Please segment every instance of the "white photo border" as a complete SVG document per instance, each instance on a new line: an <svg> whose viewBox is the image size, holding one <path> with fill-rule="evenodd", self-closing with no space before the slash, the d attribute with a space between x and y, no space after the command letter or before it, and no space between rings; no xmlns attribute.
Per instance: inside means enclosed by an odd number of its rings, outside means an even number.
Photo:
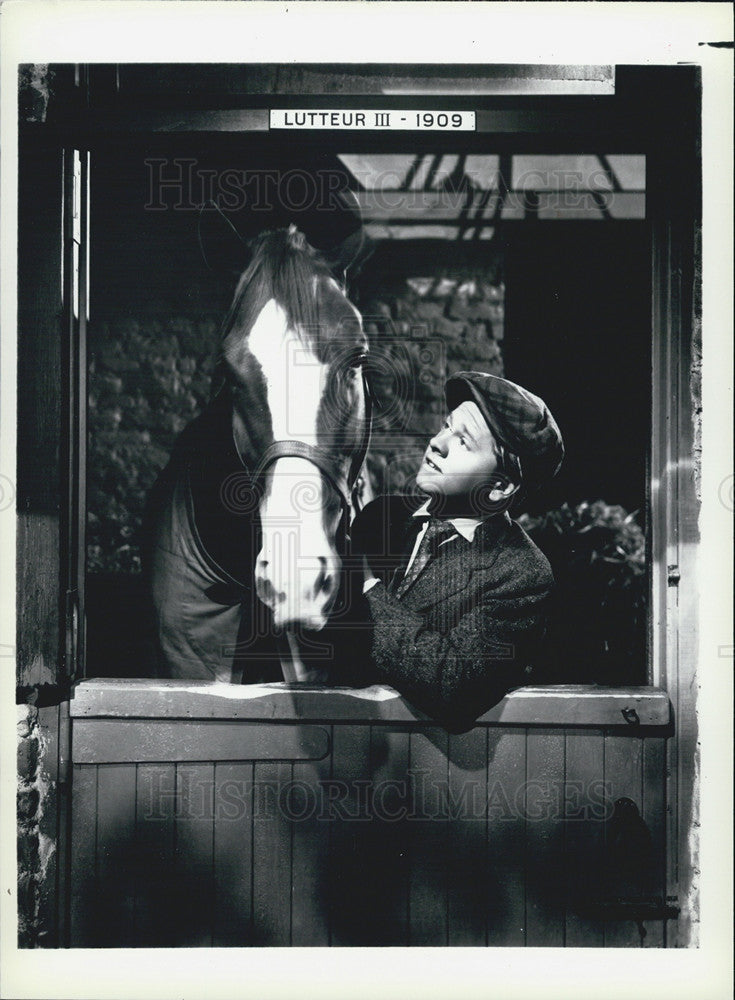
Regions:
<svg viewBox="0 0 735 1000"><path fill-rule="evenodd" d="M1 8L1 221L0 472L15 483L16 337L17 64L27 62L313 62L617 64L700 64L703 83L703 445L700 574L702 593L699 646L701 765L700 812L701 922L700 947L670 951L616 951L544 949L293 949L20 951L16 942L14 679L11 657L1 659L2 747L0 857L0 997L106 998L291 997L432 997L488 995L554 998L640 996L671 999L693 993L705 1000L730 996L732 903L732 665L721 649L732 650L732 435L732 51L732 19L729 5L714 3L378 3L57 2L9 0ZM4 573L0 575L0 643L12 648L15 634L14 519L8 510L0 513Z"/></svg>

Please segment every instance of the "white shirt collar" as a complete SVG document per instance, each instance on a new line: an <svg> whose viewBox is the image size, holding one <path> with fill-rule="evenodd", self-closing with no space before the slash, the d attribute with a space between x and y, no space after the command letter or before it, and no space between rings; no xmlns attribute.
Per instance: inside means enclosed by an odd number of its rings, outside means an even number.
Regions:
<svg viewBox="0 0 735 1000"><path fill-rule="evenodd" d="M481 518L466 517L448 518L448 521L462 537L472 544L476 530L485 519ZM413 517L428 517L431 500L429 499L413 513Z"/></svg>

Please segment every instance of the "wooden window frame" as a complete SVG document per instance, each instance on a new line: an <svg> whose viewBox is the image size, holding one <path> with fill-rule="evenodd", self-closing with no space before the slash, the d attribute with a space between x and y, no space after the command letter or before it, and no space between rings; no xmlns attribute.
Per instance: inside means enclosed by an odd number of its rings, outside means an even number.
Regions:
<svg viewBox="0 0 735 1000"><path fill-rule="evenodd" d="M555 131L562 130L559 151L577 151L581 143L604 143L606 135L618 143L614 151L646 152L647 164L647 199L652 248L652 318L651 429L648 484L649 613L647 686L668 690L677 685L680 627L691 630L695 625L690 609L678 599L683 571L691 579L686 540L695 534L699 505L691 488L692 406L689 379L691 359L690 332L695 327L695 267L699 196L686 189L687 182L700 180L692 161L699 139L698 133L687 137L691 148L678 159L667 159L660 143L633 127L626 138L625 114L613 111L599 125L589 109L579 112L579 120L593 134L591 139L570 138L579 127L573 115L559 126L558 115L534 98L519 101L518 97L488 102L478 113L478 131L491 134L500 146L520 142L529 152L541 148L533 133L541 132L546 151ZM163 100L142 115L114 100L119 77L118 67L83 67L75 73L76 88L101 95L96 105L90 100L81 117L78 108L61 128L79 132L79 148L87 151L85 180L88 185L89 155L97 138L109 139L109 135L237 132L257 135L267 131L267 107L288 104L285 95L243 94L215 106L211 95L195 95L186 113L174 102ZM68 375L67 440L76 444L68 447L66 570L67 574L65 675L71 677L84 677L84 631L73 624L84 620L84 477L86 446L84 403L86 398L85 315L75 325L66 305ZM64 257L68 283L73 243L68 234ZM78 290L86 297L86 256Z"/></svg>
<svg viewBox="0 0 735 1000"><path fill-rule="evenodd" d="M650 587L648 687L668 691L679 719L687 705L681 702L680 657L692 654L696 625L689 584L694 577L692 540L696 541L698 502L693 488L691 463L693 405L690 392L691 334L697 323L695 270L697 249L699 193L687 190L687 184L699 180L695 165L699 133L682 135L688 147L678 159L665 161L661 144L634 127L626 132L625 115L614 110L599 122L587 105L559 125L555 113L533 98L488 101L478 113L478 125L500 145L521 142L525 150L539 149L538 131L549 149L549 136L562 129L559 150L579 149L584 142L574 130L588 129L590 145L614 136L619 151L646 151L647 185L653 254L651 447L649 465L649 565ZM113 82L119 76L115 67L76 67L66 107L49 131L64 138L63 250L62 351L62 477L61 528L60 669L55 681L62 685L84 676L84 553L86 433L86 347L89 197L75 201L75 189L88 187L95 142L112 134L149 133L262 132L266 127L267 105L284 105L285 96L240 95L218 110L205 94L196 99L186 113L164 101L141 117L115 100ZM34 682L33 671L18 678L21 685ZM688 99L700 99L697 80ZM89 93L102 95L95 104ZM684 649L679 636L689 637Z"/></svg>

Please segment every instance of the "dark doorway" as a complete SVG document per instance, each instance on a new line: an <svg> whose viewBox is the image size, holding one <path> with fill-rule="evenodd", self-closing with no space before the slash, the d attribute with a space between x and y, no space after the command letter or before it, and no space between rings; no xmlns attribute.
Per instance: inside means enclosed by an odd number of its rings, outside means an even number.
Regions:
<svg viewBox="0 0 735 1000"><path fill-rule="evenodd" d="M531 389L547 401L563 432L567 455L560 474L546 491L542 502L550 506L598 499L640 512L639 523L643 523L645 512L646 459L650 434L650 378L651 288L650 239L645 222L556 223L514 227L506 236L506 339L504 350L507 377Z"/></svg>

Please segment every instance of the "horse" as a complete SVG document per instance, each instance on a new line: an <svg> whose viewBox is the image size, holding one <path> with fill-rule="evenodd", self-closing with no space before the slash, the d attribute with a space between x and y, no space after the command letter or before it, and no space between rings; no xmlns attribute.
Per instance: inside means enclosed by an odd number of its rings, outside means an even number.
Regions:
<svg viewBox="0 0 735 1000"><path fill-rule="evenodd" d="M294 225L262 233L251 245L252 256L239 280L221 330L221 348L210 402L180 435L149 497L147 574L159 676L235 683L322 680L331 647L314 641L337 606L350 519L359 507L360 475L370 439L370 399L365 370L368 345L359 311L350 301L328 258L310 245Z"/></svg>

